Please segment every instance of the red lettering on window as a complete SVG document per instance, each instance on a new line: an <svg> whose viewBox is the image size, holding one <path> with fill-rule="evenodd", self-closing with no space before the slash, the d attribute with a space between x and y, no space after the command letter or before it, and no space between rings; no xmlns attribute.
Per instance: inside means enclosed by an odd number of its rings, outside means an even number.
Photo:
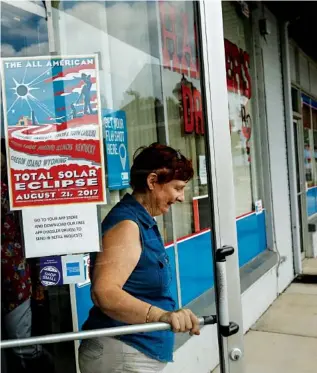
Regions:
<svg viewBox="0 0 317 373"><path fill-rule="evenodd" d="M184 12L179 12L176 7L172 6L163 0L159 2L162 39L163 67L176 72L181 73L192 78L198 79L200 74L200 69L198 57L198 51L197 44L198 40L197 35L196 25L194 22L193 34L194 32L194 45L191 45L189 41L189 27L188 14ZM180 25L179 29L176 29L176 25ZM177 48L182 48L182 50L178 50Z"/></svg>
<svg viewBox="0 0 317 373"><path fill-rule="evenodd" d="M235 81L233 67L233 61L231 55L231 44L232 44L229 40L225 39L225 50L226 68L227 86L229 90L233 90L235 85Z"/></svg>
<svg viewBox="0 0 317 373"><path fill-rule="evenodd" d="M196 23L194 23L195 45L195 56L196 64L195 62L196 68L196 69L195 73L197 73L190 76L195 79L199 79L200 77L200 65L199 60L198 43L197 27Z"/></svg>
<svg viewBox="0 0 317 373"><path fill-rule="evenodd" d="M252 95L251 84L251 78L249 70L250 68L250 57L248 53L244 51L243 56L243 63L245 78L245 86L244 93L245 91L245 96L250 99Z"/></svg>
<svg viewBox="0 0 317 373"><path fill-rule="evenodd" d="M194 116L195 126L195 130L196 134L199 134L204 135L205 131L204 130L204 126L202 110L202 106L201 93L196 89L194 89L193 96Z"/></svg>
<svg viewBox="0 0 317 373"><path fill-rule="evenodd" d="M193 107L192 102L193 100L192 93L191 89L187 86L183 84L182 84L181 88L182 94L183 115L184 121L184 132L189 134L193 132L194 130L194 124Z"/></svg>
<svg viewBox="0 0 317 373"><path fill-rule="evenodd" d="M175 8L168 4L160 0L159 5L161 22L162 42L163 64L164 67L177 72L181 72L180 71L179 59L177 53L177 47L176 24L176 19ZM172 60L172 66L170 65ZM167 7L167 12L165 11Z"/></svg>
<svg viewBox="0 0 317 373"><path fill-rule="evenodd" d="M238 92L246 97L251 98L251 79L249 70L250 68L250 57L248 53L239 48L228 40L226 38L224 42L225 46L226 72L227 80L227 89L234 92Z"/></svg>
<svg viewBox="0 0 317 373"><path fill-rule="evenodd" d="M190 76L195 78L197 75L196 67L194 62L193 59L192 51L189 43L188 34L188 15L184 12L182 16L183 34L183 40L182 63L182 73L188 76L190 75ZM190 72L188 70L189 68Z"/></svg>

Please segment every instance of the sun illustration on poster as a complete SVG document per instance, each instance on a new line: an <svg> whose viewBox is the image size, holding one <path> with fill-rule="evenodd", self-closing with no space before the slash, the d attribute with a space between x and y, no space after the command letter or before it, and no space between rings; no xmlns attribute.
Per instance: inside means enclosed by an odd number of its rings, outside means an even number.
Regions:
<svg viewBox="0 0 317 373"><path fill-rule="evenodd" d="M12 78L14 85L10 90L13 90L13 94L16 96L14 101L11 105L7 111L8 115L10 113L14 114L16 106L20 103L26 102L31 112L34 112L33 105L37 109L41 110L44 114L50 117L54 116L50 109L33 94L32 91L40 90L41 88L35 86L43 82L38 80L39 76L27 83L25 81L25 76L22 80L18 81L14 78ZM41 75L50 75L49 69ZM45 93L44 89L42 92ZM47 79L47 76L44 78Z"/></svg>

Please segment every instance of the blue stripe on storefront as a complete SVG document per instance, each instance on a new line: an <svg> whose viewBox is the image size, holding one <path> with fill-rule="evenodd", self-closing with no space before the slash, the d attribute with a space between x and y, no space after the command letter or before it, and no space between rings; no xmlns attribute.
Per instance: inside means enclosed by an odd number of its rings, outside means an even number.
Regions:
<svg viewBox="0 0 317 373"><path fill-rule="evenodd" d="M239 258L239 266L242 267L243 266L253 259L267 248L266 224L265 217L265 210L262 213L258 215L254 213L244 218L237 221L237 234L238 238Z"/></svg>
<svg viewBox="0 0 317 373"><path fill-rule="evenodd" d="M302 94L302 102L311 107L315 109L317 109L317 101L316 101L310 97L305 95L306 94Z"/></svg>
<svg viewBox="0 0 317 373"><path fill-rule="evenodd" d="M187 304L198 297L214 285L212 260L211 241L211 237L210 230L201 234L195 235L177 243L178 250L180 279L183 306ZM257 215L254 213L237 220L237 225L239 265L241 267L253 259L267 248L265 216L265 212ZM167 251L171 258L171 263L174 259L174 252L173 247L169 247ZM176 283L174 279L172 286L174 295L176 295Z"/></svg>
<svg viewBox="0 0 317 373"><path fill-rule="evenodd" d="M309 217L317 213L317 186L315 187L309 188L306 193L307 199L306 197L307 205L307 213L308 217Z"/></svg>
<svg viewBox="0 0 317 373"><path fill-rule="evenodd" d="M181 240L177 243L179 263L181 290L183 306L191 302L214 285L212 260L211 239L210 229ZM237 227L239 254L239 265L241 267L253 259L267 248L265 217L265 212L257 215L253 213L237 220ZM88 315L89 310L92 305L90 298L90 285L80 287L76 286L76 297L78 321L79 328L81 328ZM173 270L173 279L171 285L171 292L177 300L177 292L175 266L175 258L173 245L169 245L166 249L170 259L170 263Z"/></svg>

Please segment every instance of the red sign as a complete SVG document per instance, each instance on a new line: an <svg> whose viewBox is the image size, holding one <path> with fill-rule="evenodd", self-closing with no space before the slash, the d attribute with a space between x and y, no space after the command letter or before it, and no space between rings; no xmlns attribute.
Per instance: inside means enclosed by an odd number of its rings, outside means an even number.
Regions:
<svg viewBox="0 0 317 373"><path fill-rule="evenodd" d="M239 48L229 40L225 39L225 50L226 66L227 84L228 90L239 93L246 97L250 99L252 94L251 89L251 79L249 70L250 68L250 57L248 53Z"/></svg>
<svg viewBox="0 0 317 373"><path fill-rule="evenodd" d="M204 135L204 129L201 94L198 89L192 87L191 83L185 79L185 76L195 79L199 79L200 75L199 62L197 51L197 34L195 25L193 25L194 41L194 46L189 43L189 23L188 14L183 11L179 11L177 7L168 2L159 1L161 25L162 41L163 67L183 75L179 96L183 111L182 113L183 117L184 133L189 134L194 133Z"/></svg>
<svg viewBox="0 0 317 373"><path fill-rule="evenodd" d="M188 24L188 14L182 11L178 12L176 7L165 1L159 1L161 26L162 38L163 67L198 80L200 75L198 55L197 54L197 34L194 26L195 45L191 46L189 41ZM181 29L176 31L176 25L181 25Z"/></svg>
<svg viewBox="0 0 317 373"><path fill-rule="evenodd" d="M201 94L196 88L192 89L184 84L181 85L182 94L183 115L184 121L184 133L189 134L194 133L204 135L204 126L202 110L202 105Z"/></svg>
<svg viewBox="0 0 317 373"><path fill-rule="evenodd" d="M66 135L66 138L50 139L50 135L56 135L55 128L48 131L39 132L39 127L9 128L8 133L9 137L8 141L10 158L10 163L16 167L10 167L11 191L12 208L18 208L34 206L53 205L69 203L94 202L103 202L103 173L102 168L97 166L101 160L99 139L93 138L93 133L89 133L92 138L85 138L85 130L78 128L74 121L69 121L66 129L60 128L62 134ZM91 115L89 121L98 122L97 115ZM33 140L41 137L47 140ZM83 125L82 119L79 125Z"/></svg>

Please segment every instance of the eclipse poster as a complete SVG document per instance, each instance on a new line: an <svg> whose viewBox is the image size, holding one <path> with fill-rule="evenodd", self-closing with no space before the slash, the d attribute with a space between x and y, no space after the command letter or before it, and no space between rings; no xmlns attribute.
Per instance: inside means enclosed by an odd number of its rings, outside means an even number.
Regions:
<svg viewBox="0 0 317 373"><path fill-rule="evenodd" d="M10 204L12 209L21 209L27 207L76 203L93 203L97 204L106 202L105 189L103 137L100 107L98 72L98 58L94 55L88 56L61 56L1 59L3 97L9 184L10 188Z"/></svg>

